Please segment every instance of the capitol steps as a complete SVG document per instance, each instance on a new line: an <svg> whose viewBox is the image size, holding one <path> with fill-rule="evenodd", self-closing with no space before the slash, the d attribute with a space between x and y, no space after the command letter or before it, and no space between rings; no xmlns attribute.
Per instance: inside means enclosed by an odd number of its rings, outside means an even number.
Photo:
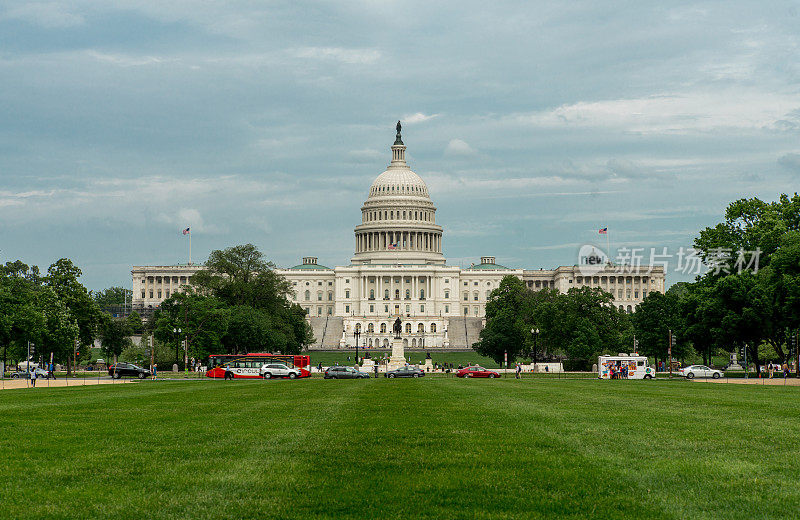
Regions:
<svg viewBox="0 0 800 520"><path fill-rule="evenodd" d="M309 321L315 340L310 346L311 349L334 349L339 348L339 343L343 330L343 317L320 316L318 317L310 317Z"/></svg>
<svg viewBox="0 0 800 520"><path fill-rule="evenodd" d="M450 342L450 348L455 349L461 349L472 348L472 344L480 340L479 334L483 327L481 318L459 317L453 318L449 318L448 335Z"/></svg>

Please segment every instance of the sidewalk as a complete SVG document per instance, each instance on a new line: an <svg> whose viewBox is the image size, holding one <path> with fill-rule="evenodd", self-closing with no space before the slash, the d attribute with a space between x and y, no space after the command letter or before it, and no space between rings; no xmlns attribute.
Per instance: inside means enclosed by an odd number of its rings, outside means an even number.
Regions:
<svg viewBox="0 0 800 520"><path fill-rule="evenodd" d="M103 379L63 378L59 378L54 380L38 379L37 380L35 389L53 387L65 387L86 386L102 384L122 384L136 382L135 380L123 379L115 380ZM30 388L30 382L25 379L3 379L0 383L0 390L21 389Z"/></svg>

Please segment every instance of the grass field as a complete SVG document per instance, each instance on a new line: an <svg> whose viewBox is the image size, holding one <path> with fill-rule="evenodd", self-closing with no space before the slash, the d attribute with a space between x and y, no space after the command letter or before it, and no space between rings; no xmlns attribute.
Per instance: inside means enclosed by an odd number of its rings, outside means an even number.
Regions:
<svg viewBox="0 0 800 520"><path fill-rule="evenodd" d="M418 380L149 382L127 385L6 391L0 394L0 482L0 517L5 518L501 518L591 517L604 518L789 518L800 513L800 388L669 382L528 379L470 380L427 378Z"/></svg>

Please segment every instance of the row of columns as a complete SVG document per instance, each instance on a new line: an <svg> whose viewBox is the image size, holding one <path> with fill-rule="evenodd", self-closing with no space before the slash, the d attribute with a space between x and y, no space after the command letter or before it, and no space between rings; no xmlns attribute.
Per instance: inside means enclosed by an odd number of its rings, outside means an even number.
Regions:
<svg viewBox="0 0 800 520"><path fill-rule="evenodd" d="M405 289L411 289L411 300L415 301L419 299L421 289L425 290L425 299L428 300L432 299L432 292L434 288L432 284L432 277L426 276L424 282L420 282L419 276L411 276L411 285L410 287L401 280L407 276L400 276L400 282L395 283L394 276L389 276L389 280L388 285L383 281L384 275L372 275L376 278L375 287L375 301L383 301L384 294L384 290L389 289L389 301L403 301L405 297ZM368 300L370 287L369 280L369 276L364 275L360 279L362 300ZM394 295L394 290L400 290L400 295L399 300L395 300Z"/></svg>
<svg viewBox="0 0 800 520"><path fill-rule="evenodd" d="M405 231L380 231L378 232L364 232L356 235L356 252L382 251L389 250L389 244L397 244L397 250L410 251L424 251L441 253L441 234L437 233Z"/></svg>

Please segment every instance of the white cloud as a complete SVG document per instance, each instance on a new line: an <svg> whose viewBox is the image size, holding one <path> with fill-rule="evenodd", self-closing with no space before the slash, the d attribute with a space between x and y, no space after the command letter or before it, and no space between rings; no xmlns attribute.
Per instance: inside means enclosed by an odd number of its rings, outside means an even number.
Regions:
<svg viewBox="0 0 800 520"><path fill-rule="evenodd" d="M351 64L370 64L376 62L381 56L380 50L374 49L358 49L335 47L302 47L291 51L293 56L300 58L337 61L342 63Z"/></svg>
<svg viewBox="0 0 800 520"><path fill-rule="evenodd" d="M521 124L544 128L563 127L607 128L639 133L675 133L679 134L710 131L717 129L754 129L771 129L777 122L786 120L800 105L800 93L780 94L761 91L739 90L674 93L637 98L595 101L585 101L562 105L554 109L510 116L511 121Z"/></svg>
<svg viewBox="0 0 800 520"><path fill-rule="evenodd" d="M25 2L21 5L8 9L2 18L11 19L23 20L49 29L71 27L84 24L85 20L82 16L70 11L65 5L54 2Z"/></svg>
<svg viewBox="0 0 800 520"><path fill-rule="evenodd" d="M468 156L475 155L477 152L469 144L464 141L460 139L451 139L445 149L445 154L449 155L460 156Z"/></svg>
<svg viewBox="0 0 800 520"><path fill-rule="evenodd" d="M417 113L405 115L401 119L402 123L411 124L424 122L439 116L439 114L433 114L427 115L418 111Z"/></svg>
<svg viewBox="0 0 800 520"><path fill-rule="evenodd" d="M93 50L87 51L87 55L98 61L124 67L140 66L154 64L176 61L172 59L167 59L154 56L137 56L118 54L103 53Z"/></svg>

